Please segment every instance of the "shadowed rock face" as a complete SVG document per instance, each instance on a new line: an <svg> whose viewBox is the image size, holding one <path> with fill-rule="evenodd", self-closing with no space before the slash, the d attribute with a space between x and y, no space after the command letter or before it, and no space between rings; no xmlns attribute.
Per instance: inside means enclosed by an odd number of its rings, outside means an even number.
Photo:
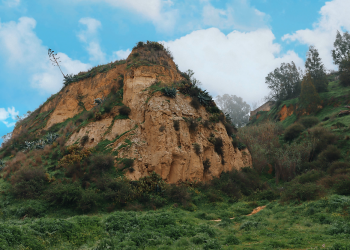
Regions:
<svg viewBox="0 0 350 250"><path fill-rule="evenodd" d="M112 87L116 85L116 79L120 74L124 74L123 103L131 109L130 119L118 120L113 120L114 116L118 114L118 110L115 106L110 114L104 116L100 121L92 122L78 131L73 132L65 145L71 145L81 139L85 135L89 135L89 140L84 147L94 147L103 140L110 140L111 142L107 147L111 148L119 158L134 158L134 172L126 172L126 176L132 180L136 180L154 171L169 183L176 183L181 181L208 180L224 171L240 168L251 165L251 157L248 150L239 150L233 146L224 126L221 122L213 124L211 128L205 128L200 121L196 131L190 132L187 122L183 118L194 118L203 121L209 119L210 114L202 107L196 111L190 104L191 98L178 93L175 99L164 96L161 92L154 92L146 89L158 80L167 85L183 79L175 64L168 56L160 55L157 59L161 64L148 66L144 65L130 66L120 65L106 73L101 73L92 78L73 83L66 87L54 98L42 107L41 112L48 111L54 109L50 116L45 129L50 128L53 124L59 123L80 113L82 109L78 104L76 96L79 94L85 97L81 100L88 111L93 107L94 99L108 95ZM223 140L223 162L221 156L216 153L213 144L207 140L212 133ZM134 60L135 54L144 53L139 49L134 49L127 61L128 65ZM203 162L206 158L210 160L211 166L208 171L204 171ZM200 154L196 154L193 146L194 142L200 145ZM176 131L174 127L174 121L179 121L180 130Z"/></svg>

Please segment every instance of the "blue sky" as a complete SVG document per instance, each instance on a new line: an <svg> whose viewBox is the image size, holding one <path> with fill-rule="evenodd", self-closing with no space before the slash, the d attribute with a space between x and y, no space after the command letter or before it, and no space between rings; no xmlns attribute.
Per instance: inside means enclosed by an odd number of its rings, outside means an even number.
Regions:
<svg viewBox="0 0 350 250"><path fill-rule="evenodd" d="M16 115L23 116L28 110L33 111L49 97L61 89L63 78L58 68L51 65L47 53L48 47L59 53L64 73L77 73L98 65L126 57L136 42L150 40L163 42L173 52L175 60L181 70L192 69L204 87L214 96L227 93L239 96L250 104L261 101L268 92L264 82L265 76L283 62L294 62L302 68L308 46L313 45L318 49L327 69L335 69L330 54L337 30L350 30L350 20L347 12L350 8L350 0L226 0L93 0L0 0L0 111L0 136L13 131Z"/></svg>

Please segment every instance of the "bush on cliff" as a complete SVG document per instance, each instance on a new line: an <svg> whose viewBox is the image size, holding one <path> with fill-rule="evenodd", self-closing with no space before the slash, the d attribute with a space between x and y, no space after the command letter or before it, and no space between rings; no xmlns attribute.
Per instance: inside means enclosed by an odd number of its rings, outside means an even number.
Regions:
<svg viewBox="0 0 350 250"><path fill-rule="evenodd" d="M284 135L284 139L289 142L290 142L297 138L301 133L301 132L305 130L305 128L302 124L298 123L297 123L290 125L285 131Z"/></svg>
<svg viewBox="0 0 350 250"><path fill-rule="evenodd" d="M299 120L300 125L301 124L306 128L310 128L316 125L320 122L318 118L313 116L308 116L310 117L304 117Z"/></svg>

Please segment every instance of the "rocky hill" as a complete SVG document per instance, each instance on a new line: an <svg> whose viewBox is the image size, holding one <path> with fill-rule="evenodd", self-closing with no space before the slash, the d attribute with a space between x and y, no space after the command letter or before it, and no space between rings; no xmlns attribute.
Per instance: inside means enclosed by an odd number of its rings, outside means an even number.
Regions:
<svg viewBox="0 0 350 250"><path fill-rule="evenodd" d="M154 171L169 183L199 180L208 180L224 171L228 171L252 165L249 151L238 145L232 125L217 107L208 94L193 83L188 75L179 71L172 59L171 53L157 43L138 43L126 60L95 67L87 72L82 72L77 75L66 78L65 87L58 93L50 98L37 110L24 120L18 123L13 133L13 141L18 141L18 145L23 145L24 140L36 141L49 133L56 133L63 138L64 146L80 145L86 149L93 148L96 154L105 153L115 155L115 168L123 170L128 179L135 180L148 175ZM7 151L20 149L12 146Z"/></svg>

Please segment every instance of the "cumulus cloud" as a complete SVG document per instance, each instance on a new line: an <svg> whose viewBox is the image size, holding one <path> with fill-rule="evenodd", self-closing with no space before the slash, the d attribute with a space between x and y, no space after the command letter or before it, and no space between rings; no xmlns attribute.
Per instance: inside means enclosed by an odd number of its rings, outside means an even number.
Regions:
<svg viewBox="0 0 350 250"><path fill-rule="evenodd" d="M44 93L54 94L63 86L62 82L63 78L59 70L52 65L48 57L47 52L48 48L42 45L42 41L37 37L34 31L37 22L32 18L26 17L22 17L16 22L12 21L5 23L0 23L0 54L5 60L10 67L16 68L21 67L28 73L28 79L30 80L31 86L38 89ZM58 53L61 62L60 64L65 74L74 73L86 70L92 66L79 61L70 59L66 54Z"/></svg>
<svg viewBox="0 0 350 250"><path fill-rule="evenodd" d="M292 34L288 34L284 35L282 39L288 41L297 41L302 44L311 45L315 46L318 50L323 61L327 69L336 69L332 62L331 50L333 49L333 45L336 35L337 30L341 31L344 30L350 30L350 21L349 17L350 1L348 0L334 0L329 2L326 2L319 12L321 16L317 23L313 23L313 29L309 29L299 30Z"/></svg>
<svg viewBox="0 0 350 250"><path fill-rule="evenodd" d="M267 95L269 91L265 83L265 78L269 72L280 66L281 62L289 62L294 61L298 67L303 65L303 61L294 51L289 51L285 54L280 54L281 49L280 45L274 42L275 37L270 29L261 29L249 32L244 32L234 31L226 35L216 28L195 31L174 41L164 42L165 46L170 48L174 56L176 62L182 71L189 69L194 70L196 78L202 82L203 86L214 95L219 94L233 94L242 97L246 102L253 103Z"/></svg>
<svg viewBox="0 0 350 250"><path fill-rule="evenodd" d="M14 110L16 109L13 107L11 108L7 108L7 110L4 108L0 108L0 121L4 123L7 127L11 127L15 125L15 122L11 122L7 121L6 120L11 117L14 121L19 114L19 112Z"/></svg>

